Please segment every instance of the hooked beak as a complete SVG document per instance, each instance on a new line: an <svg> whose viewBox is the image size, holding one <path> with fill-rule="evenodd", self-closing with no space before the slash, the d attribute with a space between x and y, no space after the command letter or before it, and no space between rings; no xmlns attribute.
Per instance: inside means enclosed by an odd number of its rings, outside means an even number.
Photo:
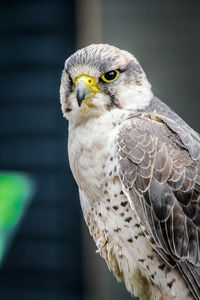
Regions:
<svg viewBox="0 0 200 300"><path fill-rule="evenodd" d="M76 89L75 89L77 101L79 106L80 107L83 101L84 101L86 105L90 108L94 107L94 105L89 101L95 94L96 93L103 92L97 87L96 83L96 79L90 76L83 75L77 78L76 77L75 83Z"/></svg>

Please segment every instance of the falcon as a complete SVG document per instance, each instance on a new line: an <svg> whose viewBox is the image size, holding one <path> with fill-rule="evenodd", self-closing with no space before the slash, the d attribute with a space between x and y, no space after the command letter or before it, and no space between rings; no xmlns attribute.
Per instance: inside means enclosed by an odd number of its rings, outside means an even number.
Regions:
<svg viewBox="0 0 200 300"><path fill-rule="evenodd" d="M78 51L66 60L62 76L60 91L62 109L64 116L69 122L68 152L71 170L78 186L83 213L85 220L99 252L116 278L125 282L126 287L129 292L143 300L152 299L200 299L200 161L200 135L187 125L175 112L153 95L150 84L141 66L134 56L127 52L106 44L92 44Z"/></svg>

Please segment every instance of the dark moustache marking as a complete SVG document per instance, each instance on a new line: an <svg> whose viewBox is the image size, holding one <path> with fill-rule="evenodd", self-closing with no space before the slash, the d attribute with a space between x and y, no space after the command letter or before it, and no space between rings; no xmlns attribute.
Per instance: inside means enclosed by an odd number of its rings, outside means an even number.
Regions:
<svg viewBox="0 0 200 300"><path fill-rule="evenodd" d="M72 109L70 108L65 108L65 112L68 113L72 111Z"/></svg>
<svg viewBox="0 0 200 300"><path fill-rule="evenodd" d="M109 97L110 98L110 102L111 103L107 104L107 108L110 109L115 107L116 108L122 109L122 108L119 103L115 96L107 90L106 93Z"/></svg>
<svg viewBox="0 0 200 300"><path fill-rule="evenodd" d="M62 74L64 75L66 79L65 78L67 89L70 90L71 93L74 89L75 85L69 73L66 69L65 67L63 74L64 72L65 74L66 75Z"/></svg>

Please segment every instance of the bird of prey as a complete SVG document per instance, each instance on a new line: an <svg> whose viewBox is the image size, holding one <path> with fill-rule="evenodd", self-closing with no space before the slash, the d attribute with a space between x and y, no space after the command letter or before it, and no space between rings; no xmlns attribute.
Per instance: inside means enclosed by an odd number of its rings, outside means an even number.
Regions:
<svg viewBox="0 0 200 300"><path fill-rule="evenodd" d="M99 253L105 259L108 266L118 280L123 280L129 292L143 300L152 299L200 299L200 135L187 125L175 112L153 95L150 84L141 66L134 56L127 52L106 44L93 44L77 51L66 60L61 82L60 92L63 115L69 120L69 133L68 150L71 169L78 186L83 214L90 232L96 244Z"/></svg>

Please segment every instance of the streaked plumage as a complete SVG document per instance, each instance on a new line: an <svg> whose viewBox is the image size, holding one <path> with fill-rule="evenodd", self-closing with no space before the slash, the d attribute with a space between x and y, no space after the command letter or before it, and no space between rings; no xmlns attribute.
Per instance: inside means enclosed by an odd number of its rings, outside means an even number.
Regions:
<svg viewBox="0 0 200 300"><path fill-rule="evenodd" d="M200 210L199 206L200 192L200 135L193 130L176 114L167 106L152 94L150 85L138 61L129 53L108 45L91 45L78 51L66 61L60 90L63 114L69 121L69 158L72 171L78 185L84 217L101 255L118 280L124 280L128 290L142 299L200 299ZM106 73L107 78L117 75L113 81L104 82L102 75Z"/></svg>

